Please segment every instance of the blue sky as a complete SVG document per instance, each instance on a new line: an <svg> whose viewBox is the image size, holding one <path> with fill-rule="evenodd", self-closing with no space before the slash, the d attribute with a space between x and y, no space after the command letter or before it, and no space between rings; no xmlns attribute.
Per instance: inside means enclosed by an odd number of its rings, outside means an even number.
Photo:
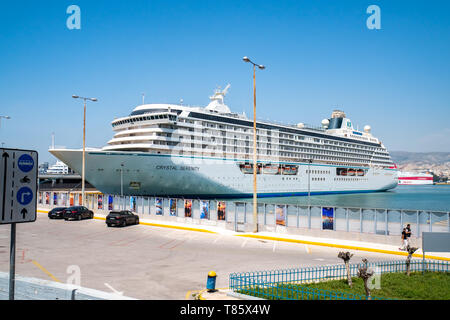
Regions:
<svg viewBox="0 0 450 320"><path fill-rule="evenodd" d="M2 1L0 15L0 115L10 115L12 120L1 120L0 139L4 146L39 150L40 161L56 161L47 151L51 143L51 132L55 133L56 145L77 148L82 146L82 102L71 98L72 94L97 97L100 102L88 104L87 121L87 146L102 147L112 136L111 121L116 117L127 115L141 100L141 93L146 93L146 103L170 102L175 104L182 98L187 105L205 105L216 86L232 85L225 100L232 110L252 115L252 69L241 60L245 54L268 68L257 73L257 117L292 123L302 122L319 125L337 107L343 109L360 129L367 124L371 124L373 134L380 138L390 150L413 151L450 151L450 25L448 1L219 1L19 1ZM73 3L81 7L81 30L68 30L66 8ZM366 8L373 3L381 8L381 30L368 30Z"/></svg>

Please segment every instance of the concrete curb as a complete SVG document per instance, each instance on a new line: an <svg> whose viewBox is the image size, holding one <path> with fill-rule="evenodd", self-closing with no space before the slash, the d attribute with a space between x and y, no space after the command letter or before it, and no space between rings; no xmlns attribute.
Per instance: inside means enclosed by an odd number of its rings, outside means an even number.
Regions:
<svg viewBox="0 0 450 320"><path fill-rule="evenodd" d="M268 299L265 299L257 297L247 295L234 292L230 292L226 294L228 296L243 300L260 300L264 301Z"/></svg>

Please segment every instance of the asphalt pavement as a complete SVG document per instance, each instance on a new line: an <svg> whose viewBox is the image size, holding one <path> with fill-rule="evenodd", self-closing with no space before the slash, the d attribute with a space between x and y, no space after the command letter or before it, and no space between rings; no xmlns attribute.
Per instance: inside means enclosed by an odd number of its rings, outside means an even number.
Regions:
<svg viewBox="0 0 450 320"><path fill-rule="evenodd" d="M39 213L36 222L17 225L16 275L32 277L66 283L80 280L80 286L110 292L122 293L127 296L140 299L182 299L191 298L192 294L205 288L208 272L213 270L218 274L216 288L228 288L228 275L233 272L239 272L313 266L342 263L336 256L343 249L297 243L241 237L226 233L210 233L161 227L141 224L122 228L108 228L104 220L98 219L77 221L49 220L46 213ZM0 271L9 272L9 225L0 225ZM355 251L351 262L360 262L363 257L371 261L402 259L391 255L373 252Z"/></svg>

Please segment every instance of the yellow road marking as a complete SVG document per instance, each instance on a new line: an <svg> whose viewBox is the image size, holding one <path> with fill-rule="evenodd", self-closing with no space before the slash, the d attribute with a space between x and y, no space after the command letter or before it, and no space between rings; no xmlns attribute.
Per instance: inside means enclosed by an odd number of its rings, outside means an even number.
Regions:
<svg viewBox="0 0 450 320"><path fill-rule="evenodd" d="M141 222L138 224L144 225L169 228L184 230L201 232L208 233L217 234L217 232L212 231L204 229L195 228L178 226L169 225L154 223L145 222Z"/></svg>
<svg viewBox="0 0 450 320"><path fill-rule="evenodd" d="M302 240L285 238L271 237L267 236L248 234L242 235L236 235L236 236L253 238L270 240L277 241L282 241L295 243L299 243L313 245L330 247L348 249L373 252L381 253L399 255L405 256L409 255L405 252L399 252L388 250L371 248L352 246L346 245L325 243ZM442 260L450 261L450 258L436 256L426 255L425 254L425 258L431 259ZM413 254L414 257L423 257L423 254Z"/></svg>
<svg viewBox="0 0 450 320"><path fill-rule="evenodd" d="M57 278L54 276L47 270L36 261L34 260L32 260L32 263L36 266L42 271L46 274L53 280L56 282L60 282L61 284L61 281Z"/></svg>

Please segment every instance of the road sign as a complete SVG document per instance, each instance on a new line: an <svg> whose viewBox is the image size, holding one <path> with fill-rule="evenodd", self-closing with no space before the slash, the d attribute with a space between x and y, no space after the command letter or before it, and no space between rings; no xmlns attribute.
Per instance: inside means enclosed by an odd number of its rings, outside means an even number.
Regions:
<svg viewBox="0 0 450 320"><path fill-rule="evenodd" d="M450 232L422 232L422 252L450 252Z"/></svg>
<svg viewBox="0 0 450 320"><path fill-rule="evenodd" d="M29 222L34 222L36 219L38 160L38 155L36 151L29 150L7 149L0 149L0 150L0 211L0 224L7 224Z"/></svg>

